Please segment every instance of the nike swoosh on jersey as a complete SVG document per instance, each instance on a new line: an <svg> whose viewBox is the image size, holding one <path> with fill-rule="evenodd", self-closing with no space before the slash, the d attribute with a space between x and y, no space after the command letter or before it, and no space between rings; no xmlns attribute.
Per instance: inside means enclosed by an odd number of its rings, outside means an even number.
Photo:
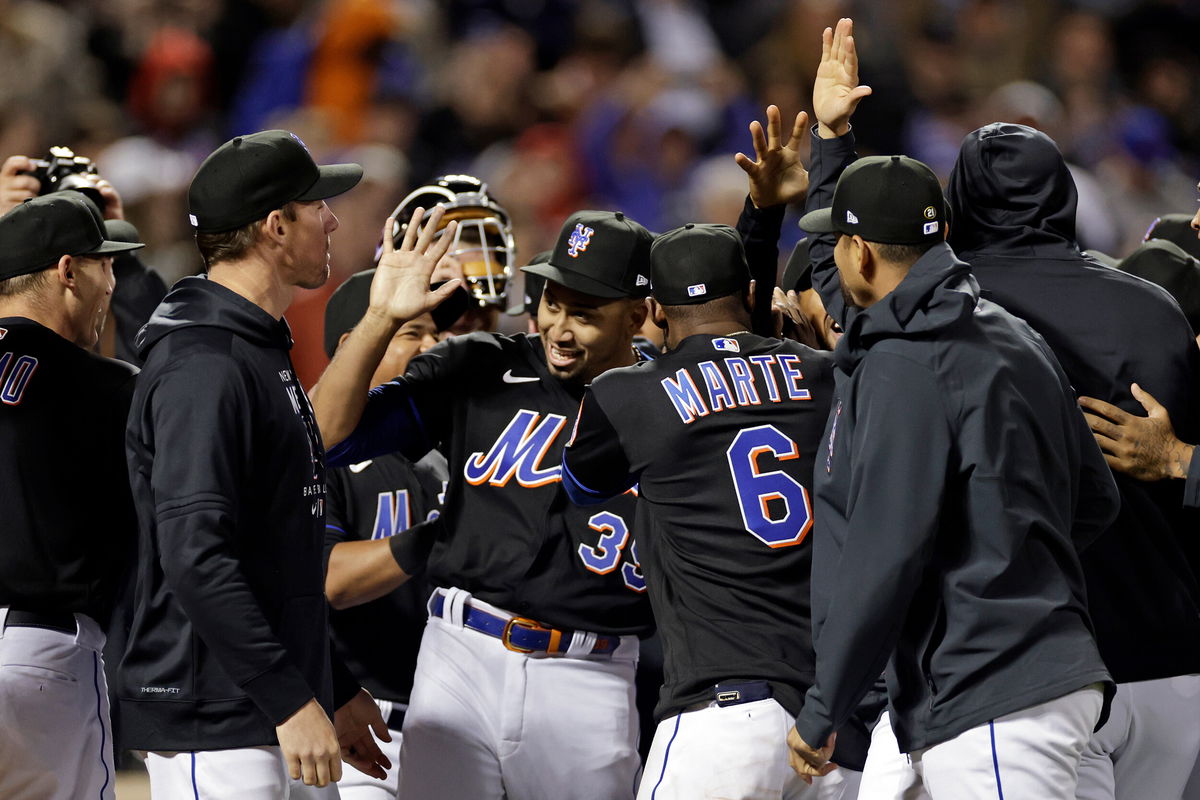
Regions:
<svg viewBox="0 0 1200 800"><path fill-rule="evenodd" d="M511 369L503 374L502 378L503 382L511 384L534 382L540 381L540 378L535 376L514 376Z"/></svg>
<svg viewBox="0 0 1200 800"><path fill-rule="evenodd" d="M373 463L373 458L365 461L349 465L349 469L351 472L356 474L361 472Z"/></svg>

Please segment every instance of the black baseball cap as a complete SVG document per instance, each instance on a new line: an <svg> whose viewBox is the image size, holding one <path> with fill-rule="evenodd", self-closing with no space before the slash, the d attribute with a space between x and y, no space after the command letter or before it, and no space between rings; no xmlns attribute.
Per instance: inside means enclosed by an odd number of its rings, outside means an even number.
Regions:
<svg viewBox="0 0 1200 800"><path fill-rule="evenodd" d="M946 204L938 178L927 165L904 155L863 157L847 167L835 188L831 207L804 214L799 223L800 228L809 233L838 233L861 236L866 241L893 244L926 244L939 242L944 238Z"/></svg>
<svg viewBox="0 0 1200 800"><path fill-rule="evenodd" d="M571 289L600 298L640 298L648 295L650 288L649 254L654 237L648 230L620 212L598 211L580 211L571 215L564 224L549 262L522 267L524 273L537 275Z"/></svg>
<svg viewBox="0 0 1200 800"><path fill-rule="evenodd" d="M699 304L747 290L751 278L741 238L735 230L727 225L690 223L657 236L651 249L652 295L659 303L669 306Z"/></svg>
<svg viewBox="0 0 1200 800"><path fill-rule="evenodd" d="M1170 241L1195 258L1200 258L1200 238L1195 230L1191 228L1192 216L1185 214L1170 214L1157 217L1145 234L1145 240L1156 239Z"/></svg>
<svg viewBox="0 0 1200 800"><path fill-rule="evenodd" d="M27 200L0 217L0 281L53 267L63 255L91 257L108 256L143 248L144 244L115 241L95 204L78 192L57 192Z"/></svg>
<svg viewBox="0 0 1200 800"><path fill-rule="evenodd" d="M309 202L333 197L354 187L362 177L362 166L355 164L317 165L303 142L293 133L282 130L270 130L234 138L222 145L205 159L194 176L188 191L189 221L198 232L214 233L232 230L265 217L272 211L290 202Z"/></svg>
<svg viewBox="0 0 1200 800"><path fill-rule="evenodd" d="M1120 270L1150 281L1167 290L1177 302L1187 318L1194 334L1200 333L1200 261L1172 242L1164 239L1150 239L1142 244L1129 255L1114 266Z"/></svg>
<svg viewBox="0 0 1200 800"><path fill-rule="evenodd" d="M546 280L542 276L529 272L525 272L523 277L524 283L523 302L509 307L505 312L508 316L518 316L525 314L536 315ZM548 263L552 255L552 251L544 251L537 254L530 260L529 265L535 265Z"/></svg>
<svg viewBox="0 0 1200 800"><path fill-rule="evenodd" d="M366 313L369 305L370 286L376 269L369 269L354 274L345 280L332 294L326 304L324 319L324 347L327 355L332 358L341 336L354 328ZM453 294L430 312L436 329L440 332L449 329L468 308L472 298L468 291L461 284ZM431 288L435 289L446 283L442 281L432 284Z"/></svg>
<svg viewBox="0 0 1200 800"><path fill-rule="evenodd" d="M779 286L784 292L791 291L802 292L812 288L811 267L809 252L810 239L804 238L797 243L787 261Z"/></svg>

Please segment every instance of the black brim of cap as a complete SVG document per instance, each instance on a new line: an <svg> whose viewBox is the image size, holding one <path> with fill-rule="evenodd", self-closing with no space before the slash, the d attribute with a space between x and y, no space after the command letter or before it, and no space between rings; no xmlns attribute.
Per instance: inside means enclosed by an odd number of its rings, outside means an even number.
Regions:
<svg viewBox="0 0 1200 800"><path fill-rule="evenodd" d="M833 211L831 207L813 211L806 214L799 220L799 227L806 232L815 234L836 232L833 222Z"/></svg>
<svg viewBox="0 0 1200 800"><path fill-rule="evenodd" d="M359 183L363 175L363 168L357 164L336 164L319 166L320 177L307 191L295 199L296 202L310 202L330 198L341 194L351 189Z"/></svg>
<svg viewBox="0 0 1200 800"><path fill-rule="evenodd" d="M114 241L105 241L97 248L89 252L78 254L83 257L115 255L144 248L146 246L141 243L133 243Z"/></svg>
<svg viewBox="0 0 1200 800"><path fill-rule="evenodd" d="M470 292L460 285L452 294L430 312L436 328L439 332L447 330L454 325L467 310L472 300ZM431 289L435 290L446 282L442 281L431 285Z"/></svg>
<svg viewBox="0 0 1200 800"><path fill-rule="evenodd" d="M608 299L624 298L630 296L624 290L610 286L580 273L568 270L563 270L549 263L525 266L521 268L522 272L534 274L578 292L597 297Z"/></svg>

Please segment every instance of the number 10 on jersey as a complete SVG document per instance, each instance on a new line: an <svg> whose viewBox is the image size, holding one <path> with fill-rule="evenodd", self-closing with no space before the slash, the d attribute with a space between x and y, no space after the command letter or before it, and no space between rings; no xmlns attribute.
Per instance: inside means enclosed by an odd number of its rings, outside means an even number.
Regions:
<svg viewBox="0 0 1200 800"><path fill-rule="evenodd" d="M812 509L808 490L792 476L781 470L763 472L757 461L768 452L781 462L799 458L798 445L771 424L739 430L726 454L745 529L769 547L780 548L802 543L812 526Z"/></svg>

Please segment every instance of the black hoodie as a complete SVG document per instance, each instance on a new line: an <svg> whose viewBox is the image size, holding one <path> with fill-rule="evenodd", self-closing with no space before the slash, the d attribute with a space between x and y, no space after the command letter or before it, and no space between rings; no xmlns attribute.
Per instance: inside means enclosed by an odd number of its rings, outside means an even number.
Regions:
<svg viewBox="0 0 1200 800"><path fill-rule="evenodd" d="M915 262L900 285L872 306L845 314L846 332L835 350L837 387L823 450L814 475L813 620L817 676L795 725L808 743L823 744L886 665L893 726L903 752L937 744L978 725L1108 679L1087 616L1082 572L1076 552L1111 522L1118 502L1111 476L1075 404L1066 378L1045 342L1022 321L980 297L976 280L948 246L940 243ZM814 136L810 210L826 205L841 169L854 158L849 136L825 141ZM813 278L828 305L836 305L837 278L827 234L812 240Z"/></svg>
<svg viewBox="0 0 1200 800"><path fill-rule="evenodd" d="M1076 187L1054 141L1031 127L996 122L971 133L964 140L949 182L948 199L951 209L950 242L958 256L969 263L986 296L1028 322L1049 343L1077 393L1101 399L1140 416L1145 413L1128 388L1135 381L1165 405L1180 438L1194 442L1200 434L1200 352L1186 318L1166 290L1131 275L1103 267L1080 254L1075 236ZM1197 534L1195 512L1183 510L1181 482L1146 483L1117 474L1122 509L1112 527L1082 556L1090 606L1104 660L1119 683L1200 672L1200 589L1182 541Z"/></svg>
<svg viewBox="0 0 1200 800"><path fill-rule="evenodd" d="M333 690L323 578L325 475L322 444L305 393L296 379L288 353L292 343L287 324L225 287L203 278L185 278L170 292L135 339L145 365L136 387L126 435L128 465L139 519L140 547L134 619L118 685L125 748L167 751L222 749L276 744L275 727L315 696L329 713L358 690L342 667Z"/></svg>

